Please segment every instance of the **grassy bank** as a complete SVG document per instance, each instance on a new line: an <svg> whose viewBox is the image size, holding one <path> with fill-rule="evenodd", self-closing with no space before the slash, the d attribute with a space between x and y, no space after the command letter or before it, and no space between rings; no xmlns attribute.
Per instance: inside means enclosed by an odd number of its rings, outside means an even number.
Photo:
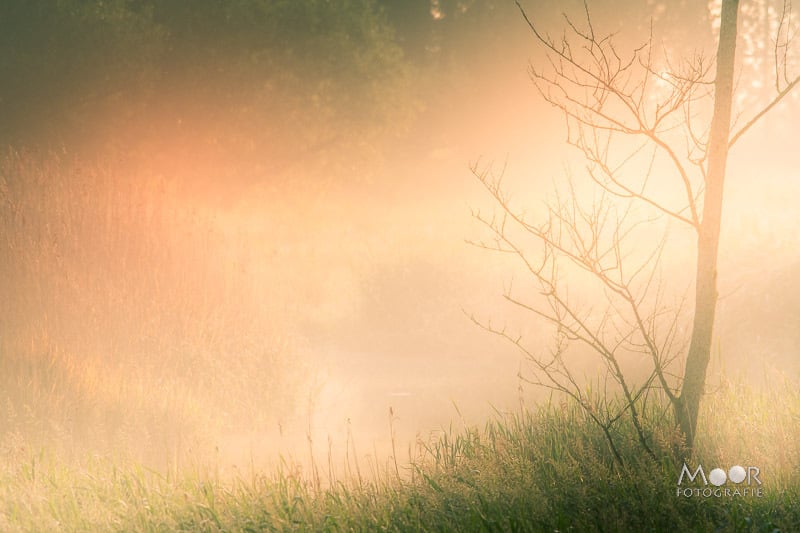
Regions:
<svg viewBox="0 0 800 533"><path fill-rule="evenodd" d="M245 430L255 446L274 451L280 443L257 441L258 429L295 418L299 400L293 395L314 379L303 337L335 330L363 304L360 291L370 289L373 300L389 302L406 284L393 284L414 269L397 267L364 288L357 281L316 268L335 255L318 251L323 240L335 248L340 239L304 240L280 194L266 207L262 228L216 219L213 211L198 209L178 183L131 168L88 166L65 156L34 157L13 152L0 157L0 401L0 531L268 531L273 530L392 531L660 531L800 531L800 396L794 383L772 381L765 391L727 380L712 387L703 408L701 443L691 467L756 466L763 482L763 497L683 497L675 494L681 465L670 455L677 441L667 416L653 409L646 430L659 461L643 454L627 419L614 427L614 439L625 465L615 462L604 434L579 412L558 403L496 418L483 426L446 431L393 458L381 457L372 442L346 442L346 456L301 466L286 461L279 470L248 468L235 475L220 459L220 439ZM369 307L358 318L407 322ZM285 451L302 460L309 451L303 443ZM409 295L407 309L417 309Z"/></svg>
<svg viewBox="0 0 800 533"><path fill-rule="evenodd" d="M800 531L800 454L795 443L800 442L800 394L787 382L762 394L741 385L725 384L705 404L704 432L695 461L709 471L716 466L759 466L763 496L684 497L675 495L680 467L667 451L675 442L668 423L650 426L654 446L663 460L656 462L640 452L631 428L622 423L616 435L626 465L616 465L601 432L572 407L552 405L520 414L502 416L480 428L446 432L438 439L413 449L411 460L357 466L354 459L337 469L337 460L304 471L288 464L273 473L258 473L224 481L210 467L187 470L178 477L167 478L131 463L99 459L68 466L53 459L47 453L6 455L0 475L0 531L289 531L293 530L366 531ZM687 486L703 488L699 477Z"/></svg>

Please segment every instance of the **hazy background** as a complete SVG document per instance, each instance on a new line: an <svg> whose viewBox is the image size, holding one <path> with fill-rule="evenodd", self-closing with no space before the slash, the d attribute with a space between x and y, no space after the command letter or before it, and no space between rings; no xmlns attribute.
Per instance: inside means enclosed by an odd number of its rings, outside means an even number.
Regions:
<svg viewBox="0 0 800 533"><path fill-rule="evenodd" d="M509 1L401 0L187 2L169 1L10 1L0 5L0 210L0 448L9 458L22 449L44 447L75 458L87 453L130 455L163 470L214 454L227 468L266 464L280 451L303 461L311 445L317 454L351 452L359 456L388 454L392 423L400 446L449 424L479 423L494 412L546 397L519 384L526 363L515 350L472 324L468 315L504 324L545 347L551 335L546 324L509 308L501 296L517 265L465 244L483 235L469 213L495 208L469 169L470 163L505 165L508 189L535 214L570 169L580 177L581 162L566 145L562 117L539 98L527 74L527 64L544 61L518 12ZM731 153L720 255L720 295L713 369L748 373L768 382L780 371L796 377L800 360L800 210L800 161L796 138L800 99L783 103ZM653 22L654 41L672 57L714 51L714 3L596 1L590 5L597 33L615 33L620 50L642 44ZM751 45L752 36L768 33L778 2L755 2L742 13L740 108L746 113L770 94L769 51ZM670 291L680 295L690 289L694 242L676 231L664 264ZM555 36L563 30L562 10L580 20L582 3L528 4L529 15Z"/></svg>

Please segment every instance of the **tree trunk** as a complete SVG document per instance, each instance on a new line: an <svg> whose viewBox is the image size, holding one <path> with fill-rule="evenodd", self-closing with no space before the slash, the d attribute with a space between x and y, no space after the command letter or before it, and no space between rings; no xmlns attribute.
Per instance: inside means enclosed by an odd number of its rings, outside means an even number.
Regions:
<svg viewBox="0 0 800 533"><path fill-rule="evenodd" d="M686 439L687 446L692 449L695 440L699 407L706 379L706 372L709 363L717 299L717 262L724 183L729 142L733 88L734 65L737 31L738 0L723 0L717 59L717 68L714 86L714 107L709 139L707 168L702 219L699 230L697 259L695 308L692 335L685 368L681 393L675 407L678 424Z"/></svg>

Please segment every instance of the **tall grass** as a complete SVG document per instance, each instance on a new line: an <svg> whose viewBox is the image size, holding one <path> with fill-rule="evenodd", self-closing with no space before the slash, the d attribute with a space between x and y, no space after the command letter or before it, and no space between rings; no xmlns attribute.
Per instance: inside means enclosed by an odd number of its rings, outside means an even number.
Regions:
<svg viewBox="0 0 800 533"><path fill-rule="evenodd" d="M6 462L0 473L0 529L4 531L476 531L797 531L800 526L800 452L796 446L784 446L800 439L798 388L787 383L759 394L740 383L706 399L701 449L693 460L708 467L735 464L760 466L764 497L680 497L675 494L681 464L671 457L675 436L669 423L650 428L658 437L654 446L659 462L642 453L633 427L628 423L617 428L625 468L615 462L602 432L578 410L566 405L547 405L532 411L501 415L481 428L450 431L428 443L419 442L409 461L374 466L374 475L326 476L330 483L320 483L315 474L288 463L276 471L222 480L210 469L197 468L170 479L136 465L99 459L75 468L51 460L47 454L27 454Z"/></svg>
<svg viewBox="0 0 800 533"><path fill-rule="evenodd" d="M291 391L302 378L303 366L278 307L284 299L269 282L279 275L251 254L246 239L224 234L210 212L202 210L180 182L143 172L114 159L89 165L63 154L29 154L11 151L0 157L0 418L0 445L56 448L61 454L126 452L156 469L174 468L189 449L212 445L211 436L236 424L254 426L267 421L254 418L253 412L275 417L292 409Z"/></svg>

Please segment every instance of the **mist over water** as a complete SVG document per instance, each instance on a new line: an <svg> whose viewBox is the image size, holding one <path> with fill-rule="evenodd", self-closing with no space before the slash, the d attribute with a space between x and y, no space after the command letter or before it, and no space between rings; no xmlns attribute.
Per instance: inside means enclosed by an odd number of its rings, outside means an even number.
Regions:
<svg viewBox="0 0 800 533"><path fill-rule="evenodd" d="M502 298L503 287L520 272L512 262L465 243L480 233L469 212L475 208L491 209L462 155L465 149L401 155L386 163L377 183L331 191L316 205L286 214L298 233L274 244L273 264L287 263L308 270L288 292L296 317L289 327L300 343L309 381L298 390L298 410L276 430L256 434L244 445L241 434L222 438L220 448L235 456L242 445L249 456L267 456L277 449L303 462L312 448L319 462L331 453L341 458L351 442L361 456L385 458L392 454L392 437L402 460L408 457L408 447L447 427L478 424L500 412L547 400L549 393L521 382L517 374L531 371L518 350L473 324L470 315L515 329L532 345L548 346L553 333L546 324L509 306ZM792 166L781 164L753 169L745 162L732 168L720 267L721 299L711 380L723 372L728 376L746 375L751 383L766 385L779 374L797 372L800 337L797 299L800 288L793 278L799 261L797 239L783 229L798 222L798 212L784 194L791 188L779 175L792 176ZM550 192L553 174L538 177L536 169L550 165L547 154L558 153L560 137L537 141L536 150L508 150L500 156L507 165L508 180L534 210ZM262 200L249 197L224 212L225 223L244 232L246 242L257 243L270 239L270 223L258 205ZM676 233L664 261L664 279L674 281L674 295L691 294L692 241ZM482 146L514 147L519 137L542 135L526 124L537 123L537 112L531 109L529 116L518 117L473 143ZM471 128L449 124L454 145L458 146L457 131ZM586 355L588 377L597 365L592 354ZM524 80L519 81L520 100L528 93ZM473 109L466 102L459 116L468 117ZM753 184L752 174L770 176ZM476 149L473 161L485 155Z"/></svg>

